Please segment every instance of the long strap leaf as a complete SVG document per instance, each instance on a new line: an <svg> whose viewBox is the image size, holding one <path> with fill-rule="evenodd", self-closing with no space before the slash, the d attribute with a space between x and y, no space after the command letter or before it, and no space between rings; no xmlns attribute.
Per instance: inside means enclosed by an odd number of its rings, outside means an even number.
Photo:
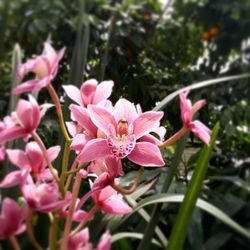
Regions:
<svg viewBox="0 0 250 250"><path fill-rule="evenodd" d="M178 90L165 97L153 110L154 111L162 110L164 107L178 95L184 91L188 90L192 90L201 88L216 84L222 83L223 82L241 79L250 77L250 74L240 74L242 75L238 75L225 77L214 79L203 81L196 83L194 83Z"/></svg>

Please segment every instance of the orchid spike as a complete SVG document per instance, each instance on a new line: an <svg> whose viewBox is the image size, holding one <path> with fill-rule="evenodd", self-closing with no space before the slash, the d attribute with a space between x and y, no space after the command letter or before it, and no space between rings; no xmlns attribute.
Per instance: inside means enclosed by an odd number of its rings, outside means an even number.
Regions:
<svg viewBox="0 0 250 250"><path fill-rule="evenodd" d="M0 239L4 239L12 236L20 234L26 230L26 225L22 222L26 219L27 215L27 211L26 206L20 209L17 203L13 200L9 198L5 198L2 203L1 205L0 224L1 225L0 230Z"/></svg>
<svg viewBox="0 0 250 250"><path fill-rule="evenodd" d="M66 48L62 48L59 52L56 52L52 46L48 42L44 42L44 53L29 60L25 63L20 65L18 69L17 78L20 82L27 73L31 72L35 73L36 77L35 79L29 80L23 83L12 90L12 94L19 94L27 92L36 91L40 91L42 88L47 86L55 77L57 73L59 61L62 59L65 49Z"/></svg>
<svg viewBox="0 0 250 250"><path fill-rule="evenodd" d="M163 112L147 112L138 114L134 104L124 99L120 99L115 105L113 114L108 110L103 107L94 105L89 105L88 108L92 122L96 125L101 132L105 134L106 138L99 138L88 141L78 156L79 161L84 162L92 161L98 159L103 158L109 155L113 155L121 160L126 157L134 163L146 166L163 166L164 162L159 148L153 143L146 141L139 141L143 136L147 135L159 127L159 122L163 115Z"/></svg>

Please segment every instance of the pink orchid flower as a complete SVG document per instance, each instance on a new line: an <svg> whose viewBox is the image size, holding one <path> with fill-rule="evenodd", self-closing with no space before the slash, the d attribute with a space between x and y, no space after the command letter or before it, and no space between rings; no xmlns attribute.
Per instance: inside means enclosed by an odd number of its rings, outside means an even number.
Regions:
<svg viewBox="0 0 250 250"><path fill-rule="evenodd" d="M29 134L36 130L44 113L40 108L38 104L34 98L30 94L29 98L29 101L23 100L24 99L19 100L17 105L16 112L12 113L11 117L5 117L4 120L6 126L2 129L0 129L0 144L3 144L9 141L16 139L20 137L28 138ZM8 123L6 123L7 119Z"/></svg>
<svg viewBox="0 0 250 250"><path fill-rule="evenodd" d="M27 215L27 211L26 207L20 209L17 203L13 200L9 198L5 198L2 203L1 209L0 220L0 239L4 239L9 237L12 236L20 234L26 230L26 226L27 225L23 224L24 219L26 219Z"/></svg>
<svg viewBox="0 0 250 250"><path fill-rule="evenodd" d="M95 79L90 79L82 83L80 90L76 87L72 85L64 85L63 87L68 97L74 101L78 104L83 107L87 107L88 104L92 104L107 105L107 97L108 99L111 94L112 90L114 84L113 81L104 81L99 84L98 83Z"/></svg>
<svg viewBox="0 0 250 250"><path fill-rule="evenodd" d="M19 150L18 149L12 150L7 150L7 152L10 162L19 168L20 170L9 173L0 184L0 187L5 188L11 187L16 185L20 185L24 184L27 177L27 173L36 178L37 181L53 180L53 177L51 173L47 167L46 169L47 163L41 150L39 146L36 142L29 142L26 146L25 151ZM60 151L60 146L55 146L47 149L47 155L50 162L56 159Z"/></svg>
<svg viewBox="0 0 250 250"><path fill-rule="evenodd" d="M87 250L92 250L94 249L92 244L89 241L89 232L88 228L87 228L72 236L70 237L68 243L68 250L78 250L82 249ZM96 250L110 250L111 248L111 236L108 230L103 235L101 239L96 248Z"/></svg>
<svg viewBox="0 0 250 250"><path fill-rule="evenodd" d="M71 199L71 194L67 193L64 199L61 199L61 197L60 192L59 192L57 183L52 182L54 183L47 183L37 184L31 183L23 185L21 188L23 195L28 204L33 210L45 213L54 211L62 208L69 204Z"/></svg>
<svg viewBox="0 0 250 250"><path fill-rule="evenodd" d="M111 154L121 159L126 157L134 163L146 166L163 166L164 162L159 148L153 143L146 141L137 141L144 136L147 135L159 127L159 122L163 115L163 112L154 112L152 111L139 114L138 113L134 105L130 102L124 99L120 99L116 104L114 108L113 114L108 110L101 106L89 105L88 108L92 122L97 126L99 130L105 134L106 138L99 138L88 141L78 156L78 160L82 162L87 162L106 157L106 156Z"/></svg>
<svg viewBox="0 0 250 250"><path fill-rule="evenodd" d="M13 89L12 94L19 94L32 91L38 91L49 84L55 77L57 73L59 61L62 59L65 49L65 47L58 52L57 53L47 41L44 45L44 54L40 55L28 60L27 62L19 66L18 70L17 79L21 81L27 73L31 72L35 73L36 77L35 79L29 80L25 82Z"/></svg>
<svg viewBox="0 0 250 250"><path fill-rule="evenodd" d="M104 213L115 214L127 214L131 212L132 210L123 200L122 194L118 194L116 190L114 190L111 186L107 186L104 188L93 192L92 197L94 200L96 204ZM95 182L92 187L93 189L95 185Z"/></svg>
<svg viewBox="0 0 250 250"><path fill-rule="evenodd" d="M196 102L192 107L192 105L191 101L187 98L187 96L189 92L188 91L180 94L180 103L181 115L183 123L185 128L192 131L197 137L201 139L204 143L209 144L211 132L211 130L198 120L192 121L192 119L195 113L206 104L206 100L200 100Z"/></svg>

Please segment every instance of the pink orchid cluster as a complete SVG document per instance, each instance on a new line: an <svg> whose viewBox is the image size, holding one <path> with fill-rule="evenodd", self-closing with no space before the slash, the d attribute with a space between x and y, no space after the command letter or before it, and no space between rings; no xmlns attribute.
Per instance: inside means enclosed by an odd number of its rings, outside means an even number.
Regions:
<svg viewBox="0 0 250 250"><path fill-rule="evenodd" d="M35 74L35 78L24 82L13 90L12 94L19 94L39 90L46 87L56 108L60 126L65 139L65 144L63 153L60 146L46 147L36 131L45 112L38 104L34 97L29 94L29 100L19 99L16 110L8 116L4 117L0 123L0 161L4 161L6 153L9 160L17 169L7 174L0 183L0 188L12 188L17 186L24 201L21 209L16 202L9 198L5 198L1 205L0 221L3 226L0 230L0 239L9 238L14 247L18 250L18 243L16 236L26 230L32 244L38 249L43 249L35 238L31 217L33 213L47 213L51 222L51 234L49 238L49 249L56 249L60 246L62 250L93 249L93 245L89 240L89 230L86 226L87 222L94 220L97 212L122 215L130 213L133 209L123 200L123 195L133 192L136 188L144 167L164 167L164 160L160 149L173 143L188 131L192 132L208 145L211 131L201 122L192 120L195 113L205 104L204 100L199 101L192 106L191 101L187 99L188 92L180 94L181 117L183 121L183 128L164 142L166 130L159 122L165 113L152 111L142 112L140 105L136 105L125 99L121 98L113 105L109 99L114 85L113 81L105 81L98 83L94 78L84 82L79 89L72 85L64 85L63 88L67 96L76 103L69 106L71 114L71 121L65 122L62 113L60 101L51 83L57 74L59 61L63 58L64 50L55 51L49 43L45 43L44 53L29 60L18 68L17 76L21 81L27 73L31 72ZM136 180L130 189L123 188L121 178L124 173L123 168L123 162L125 158L140 167ZM109 250L111 245L111 235L107 230L95 249L102 250ZM25 149L6 149L7 142L14 140L22 137L26 143ZM59 172L53 165L53 161L62 153L61 171ZM81 195L81 182L88 179L90 183L88 191ZM64 228L63 232L52 232L58 229L58 220L62 221ZM70 151L76 156L71 166L69 158ZM90 205L89 198L92 198L92 208ZM72 222L78 226L72 227Z"/></svg>

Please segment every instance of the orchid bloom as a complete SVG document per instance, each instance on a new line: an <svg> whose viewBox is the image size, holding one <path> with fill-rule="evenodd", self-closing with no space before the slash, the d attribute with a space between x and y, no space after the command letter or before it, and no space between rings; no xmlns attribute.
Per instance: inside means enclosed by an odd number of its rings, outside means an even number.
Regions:
<svg viewBox="0 0 250 250"><path fill-rule="evenodd" d="M70 237L68 243L68 250L78 250L82 249L87 250L92 250L94 249L92 245L89 241L89 232L88 228L82 230L73 236ZM111 248L111 236L108 230L103 235L96 248L96 250L110 250Z"/></svg>
<svg viewBox="0 0 250 250"><path fill-rule="evenodd" d="M0 238L1 240L12 236L20 234L26 230L26 226L23 222L25 218L26 220L27 214L27 210L25 206L21 209L20 209L17 203L13 200L9 198L5 198L2 203L1 209L0 220Z"/></svg>
<svg viewBox="0 0 250 250"><path fill-rule="evenodd" d="M47 42L44 45L44 54L40 55L28 60L27 62L19 66L17 75L17 79L21 81L27 73L31 72L35 73L36 77L35 79L29 80L25 82L13 89L12 94L19 94L32 91L38 91L49 84L55 77L57 73L59 61L62 59L65 49L65 47L58 52L56 52L52 46Z"/></svg>
<svg viewBox="0 0 250 250"><path fill-rule="evenodd" d="M200 100L196 102L192 107L192 105L191 101L187 98L187 96L189 92L188 91L180 94L180 103L181 115L183 123L185 128L192 131L197 137L201 139L204 143L209 144L211 132L212 131L201 122L197 120L193 121L192 120L193 117L196 112L206 104L206 100Z"/></svg>
<svg viewBox="0 0 250 250"><path fill-rule="evenodd" d="M116 190L114 190L111 186L107 186L103 188L94 192L93 191L92 197L94 200L96 204L104 213L115 214L127 214L131 212L133 210L123 201L122 197L123 198L121 194L118 194ZM92 186L92 188L95 188L95 181Z"/></svg>
<svg viewBox="0 0 250 250"><path fill-rule="evenodd" d="M83 82L80 88L80 90L76 87L72 85L64 85L63 87L68 97L74 101L78 104L83 107L87 107L88 104L95 104L103 105L103 106L107 105L107 97L108 99L111 94L112 90L114 84L113 81L104 81L99 84L98 83L95 79L90 79L84 82Z"/></svg>
<svg viewBox="0 0 250 250"><path fill-rule="evenodd" d="M39 181L49 180L53 180L53 177L51 173L47 167L46 169L47 163L44 158L44 156L39 146L36 142L30 142L26 145L25 152L17 149L13 150L7 150L8 157L11 163L18 167L21 170L10 172L4 179L0 184L0 187L5 188L11 187L17 185L24 184L27 177L27 173L33 176ZM60 146L55 146L47 149L47 155L50 162L56 159L60 151Z"/></svg>
<svg viewBox="0 0 250 250"><path fill-rule="evenodd" d="M143 136L147 135L159 127L159 122L163 115L163 112L154 112L152 111L139 114L138 113L134 105L130 102L124 99L120 99L115 105L113 114L108 110L103 107L94 105L89 105L88 108L92 122L96 125L102 134L105 134L106 138L99 138L88 141L78 156L78 160L82 162L87 162L106 157L108 155L113 155L120 159L122 159L126 157L134 163L146 166L163 166L164 162L159 148L153 143L146 141L139 141Z"/></svg>
<svg viewBox="0 0 250 250"><path fill-rule="evenodd" d="M61 197L60 192L59 192L57 183L52 182L54 183L47 183L37 184L31 183L23 185L21 188L23 195L28 204L33 210L45 213L55 211L66 206L70 202L71 198L71 194L67 193L65 198L62 201Z"/></svg>
<svg viewBox="0 0 250 250"><path fill-rule="evenodd" d="M34 132L37 128L44 113L40 108L38 104L34 98L30 94L29 99L29 101L23 99L19 100L17 105L16 112L12 113L11 117L5 117L4 121L6 125L4 129L0 129L0 144L4 144L5 142L13 140L18 138L21 137L27 138L28 137L30 133ZM8 123L5 122L8 121Z"/></svg>

